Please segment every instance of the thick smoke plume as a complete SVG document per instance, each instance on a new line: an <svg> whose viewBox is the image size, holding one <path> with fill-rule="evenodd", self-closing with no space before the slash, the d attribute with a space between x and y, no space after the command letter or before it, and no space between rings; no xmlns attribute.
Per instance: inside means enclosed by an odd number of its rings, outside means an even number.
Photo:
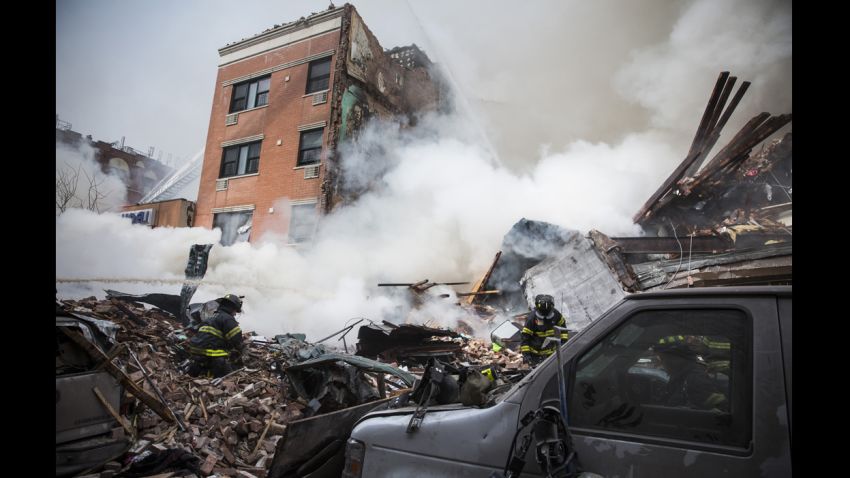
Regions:
<svg viewBox="0 0 850 478"><path fill-rule="evenodd" d="M56 142L56 215L67 209L80 208L101 212L114 211L120 211L122 205L126 203L126 187L121 179L111 174L104 174L101 170L100 165L94 159L95 151L92 147L82 143L76 147L64 143Z"/></svg>
<svg viewBox="0 0 850 478"><path fill-rule="evenodd" d="M447 68L458 86L457 97L472 99L453 116L425 116L412 129L400 122L370 123L355 143L340 146L346 178L342 191L352 202L323 219L308 247L292 248L277 234L251 238L252 242L212 248L208 272L194 299L202 302L230 292L246 295L242 327L268 335L304 331L312 341L332 333L354 318L427 321L432 325L454 326L460 317L454 298L438 298L452 289L434 287L424 308L413 312L414 300L407 290L376 287L378 282L475 281L486 271L504 236L520 218L547 221L576 231L600 230L611 236L641 234L629 219L685 155L718 72L726 69L754 83L733 120L746 122L746 109L790 112L790 73L790 3L762 1L746 3L699 0L671 9L668 2L649 2L664 9L638 8L636 2L550 2L551 11L531 13L511 7L487 29L467 28L468 33L496 32L485 54L483 40L464 42L433 25L438 18L421 15L422 27L432 35L430 57ZM57 219L57 278L127 278L145 280L107 287L131 292L177 292L191 243L217 243L221 233L197 229L147 229L112 216L73 211ZM103 283L60 282L59 296L102 294ZM512 23L534 21L535 28L503 29ZM528 37L501 33L534 30ZM498 8L478 12L487 20ZM531 79L528 88L514 80L519 77ZM284 213L288 198L274 207Z"/></svg>

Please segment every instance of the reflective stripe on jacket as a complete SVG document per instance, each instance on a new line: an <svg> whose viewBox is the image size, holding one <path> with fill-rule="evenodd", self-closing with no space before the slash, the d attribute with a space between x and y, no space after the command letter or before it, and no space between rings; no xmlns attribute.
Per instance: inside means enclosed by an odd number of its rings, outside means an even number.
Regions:
<svg viewBox="0 0 850 478"><path fill-rule="evenodd" d="M565 317L555 308L551 318L543 319L541 324L537 324L536 315L534 311L531 312L521 332L521 340L520 352L538 355L548 356L555 352L556 343L550 343L550 345L544 348L543 344L547 337L556 337L556 331L553 326L566 327ZM570 337L567 332L562 332L559 337L564 341Z"/></svg>
<svg viewBox="0 0 850 478"><path fill-rule="evenodd" d="M213 357L228 356L230 350L242 350L242 338L241 329L233 316L229 313L220 309L211 317L202 323L197 332L189 341L189 350L191 354Z"/></svg>

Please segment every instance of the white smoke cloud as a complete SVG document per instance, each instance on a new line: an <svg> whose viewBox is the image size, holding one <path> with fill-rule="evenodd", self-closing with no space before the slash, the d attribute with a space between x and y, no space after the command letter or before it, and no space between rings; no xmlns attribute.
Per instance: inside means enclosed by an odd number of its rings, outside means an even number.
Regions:
<svg viewBox="0 0 850 478"><path fill-rule="evenodd" d="M791 69L792 57L791 2L786 0L758 0L746 2L731 0L698 0L689 5L675 24L667 40L633 52L631 60L619 70L615 80L618 92L626 98L648 108L653 127L677 133L680 144L692 139L713 86L720 71L728 71L737 78L736 89L746 80L752 84L724 130L724 138L731 138L750 118L763 111L779 114L791 112ZM718 145L725 144L722 137Z"/></svg>
<svg viewBox="0 0 850 478"><path fill-rule="evenodd" d="M480 108L460 108L458 115L424 117L413 130L391 123L372 123L361 133L358 144L341 146L346 181L342 190L353 202L323 219L309 247L288 247L282 234L268 234L249 243L213 247L207 274L193 301L205 301L230 292L246 295L242 327L267 335L303 331L313 341L340 329L354 317L403 321L411 311L412 301L408 290L376 287L378 282L475 281L484 273L508 230L521 218L546 221L583 232L596 228L612 236L641 234L630 218L684 156L717 73L724 68L754 82L748 95L748 108L766 109L774 106L756 103L758 89L782 91L790 100L790 82L773 78L791 59L783 47L790 42L784 5L764 1L745 5L698 0L684 5L681 17L662 16L655 31L629 51L627 36L614 35L616 55L606 57L605 44L570 43L570 53L583 51L588 63L597 55L603 59L589 77L574 75L568 88L556 89L557 75L549 76L550 96L531 93L500 76L482 85L481 94L498 100L503 107L484 109L488 134L503 146L515 140L524 147L512 149L527 167L511 168L481 136ZM169 279L174 283L128 284L131 293L159 291L177 293L191 243L217 243L220 233L195 229L147 229L113 217L79 212L57 218L57 277ZM463 316L453 298L434 298L409 318L454 327ZM499 64L492 57L469 55L473 60L468 71L453 69L462 80L486 74ZM636 103L618 116L618 102L605 100L595 112L587 102L613 91L614 83L625 99ZM62 282L59 296L96 294L102 283L74 284ZM574 101L577 111L564 111L563 124L546 100L556 93ZM489 46L496 58L527 51L521 38L512 37L516 44ZM544 132L520 123L534 114L541 107ZM600 2L599 16L619 15L618 2ZM566 128L581 122L582 113L595 114L587 130ZM288 199L275 203L275 215L285 221ZM541 31L555 31L554 16L544 16ZM600 136L609 117L613 134ZM558 43L540 43L545 51L557 50ZM461 100L470 85L459 80ZM573 139L564 142L555 133L560 129ZM570 25L580 26L580 17L569 17ZM435 287L428 294L450 293ZM745 53L720 55L724 49ZM534 58L563 58L534 54Z"/></svg>
<svg viewBox="0 0 850 478"><path fill-rule="evenodd" d="M95 159L95 150L84 142L75 147L66 143L56 142L56 211L57 215L61 213L60 205L69 208L84 208L102 212L111 211L119 211L126 202L126 187L121 179L111 174L104 174Z"/></svg>

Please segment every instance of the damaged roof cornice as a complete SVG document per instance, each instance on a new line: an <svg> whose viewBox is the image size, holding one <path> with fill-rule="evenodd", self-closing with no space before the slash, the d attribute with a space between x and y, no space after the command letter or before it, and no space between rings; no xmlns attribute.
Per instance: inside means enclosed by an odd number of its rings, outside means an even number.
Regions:
<svg viewBox="0 0 850 478"><path fill-rule="evenodd" d="M303 19L294 21L289 24L279 27L253 37L228 45L219 49L219 55L223 56L275 38L301 30L326 21L341 17L344 11L344 5L331 10L313 15Z"/></svg>

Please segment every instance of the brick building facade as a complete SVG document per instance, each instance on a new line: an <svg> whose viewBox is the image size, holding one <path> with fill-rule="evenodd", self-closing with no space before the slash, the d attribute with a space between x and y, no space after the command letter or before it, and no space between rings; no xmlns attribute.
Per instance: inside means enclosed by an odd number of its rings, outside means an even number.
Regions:
<svg viewBox="0 0 850 478"><path fill-rule="evenodd" d="M368 118L404 115L441 107L441 83L432 73L430 60L415 45L385 51L365 25L353 6L346 4L266 31L253 37L225 46L219 50L220 57L197 203L196 226L222 228L222 244L255 239L266 233L284 234L290 244L310 241L320 216L346 200L339 190L337 144L347 139L354 139Z"/></svg>

